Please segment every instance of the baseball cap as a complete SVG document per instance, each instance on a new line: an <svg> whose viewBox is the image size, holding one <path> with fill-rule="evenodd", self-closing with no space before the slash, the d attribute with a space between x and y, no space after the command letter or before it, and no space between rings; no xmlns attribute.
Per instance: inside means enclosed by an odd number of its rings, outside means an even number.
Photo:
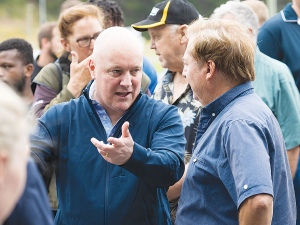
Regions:
<svg viewBox="0 0 300 225"><path fill-rule="evenodd" d="M130 25L136 30L139 31L146 31L151 28L165 24L188 24L195 20L199 19L199 13L193 4L185 0L167 0L162 2L155 5L146 20Z"/></svg>

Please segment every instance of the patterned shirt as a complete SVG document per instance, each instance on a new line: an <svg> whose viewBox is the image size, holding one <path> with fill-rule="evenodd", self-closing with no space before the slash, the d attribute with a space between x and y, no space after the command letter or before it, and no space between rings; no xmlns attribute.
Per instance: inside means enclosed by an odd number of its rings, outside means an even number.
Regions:
<svg viewBox="0 0 300 225"><path fill-rule="evenodd" d="M174 84L173 81L175 73L168 70L163 78L158 84L154 92L153 99L160 100L165 103L170 105L174 105L178 107L178 111L181 117L185 131L185 137L187 141L186 148L186 155L185 159L187 158L189 159L192 153L195 138L200 117L201 108L202 108L201 104L193 98L193 93L189 84L186 89L181 96L172 103L173 97L173 88Z"/></svg>
<svg viewBox="0 0 300 225"><path fill-rule="evenodd" d="M187 142L185 148L185 165L189 162L192 154L194 143L195 138L199 121L200 121L200 115L202 107L200 102L196 101L193 97L193 93L189 84L186 89L183 93L182 93L180 97L173 102L173 92L174 84L173 80L176 73L168 71L163 78L158 84L155 89L153 96L154 99L159 100L165 103L170 105L174 105L178 107L178 111L181 117L185 131L185 137ZM170 201L171 217L173 223L175 222L177 209L179 197Z"/></svg>

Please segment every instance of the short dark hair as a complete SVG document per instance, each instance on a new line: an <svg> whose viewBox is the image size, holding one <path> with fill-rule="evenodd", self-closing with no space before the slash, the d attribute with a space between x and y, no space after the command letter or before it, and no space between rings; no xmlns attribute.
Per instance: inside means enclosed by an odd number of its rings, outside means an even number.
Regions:
<svg viewBox="0 0 300 225"><path fill-rule="evenodd" d="M105 28L108 28L114 26L123 26L124 24L124 15L122 10L118 3L114 1L104 0L90 0L86 3L96 5L104 11L105 15Z"/></svg>
<svg viewBox="0 0 300 225"><path fill-rule="evenodd" d="M38 41L40 49L41 47L41 41L44 37L45 38L49 41L51 41L53 37L53 29L56 27L58 27L58 23L56 22L46 22L48 23L44 23L39 29L38 34Z"/></svg>
<svg viewBox="0 0 300 225"><path fill-rule="evenodd" d="M10 50L16 49L18 51L20 60L23 62L23 65L33 64L34 61L33 56L33 51L32 47L28 42L23 39L16 38L12 38L7 40L6 40L1 43L0 44L0 52Z"/></svg>

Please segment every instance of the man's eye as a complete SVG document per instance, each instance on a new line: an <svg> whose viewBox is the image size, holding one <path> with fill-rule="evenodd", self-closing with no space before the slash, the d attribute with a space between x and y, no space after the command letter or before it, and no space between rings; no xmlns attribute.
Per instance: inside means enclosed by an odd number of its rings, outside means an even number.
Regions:
<svg viewBox="0 0 300 225"><path fill-rule="evenodd" d="M3 65L3 68L6 69L8 69L12 67L9 65Z"/></svg>
<svg viewBox="0 0 300 225"><path fill-rule="evenodd" d="M131 72L134 74L136 74L140 72L140 69L136 69Z"/></svg>
<svg viewBox="0 0 300 225"><path fill-rule="evenodd" d="M115 74L119 74L120 72L120 70L113 70L112 73Z"/></svg>

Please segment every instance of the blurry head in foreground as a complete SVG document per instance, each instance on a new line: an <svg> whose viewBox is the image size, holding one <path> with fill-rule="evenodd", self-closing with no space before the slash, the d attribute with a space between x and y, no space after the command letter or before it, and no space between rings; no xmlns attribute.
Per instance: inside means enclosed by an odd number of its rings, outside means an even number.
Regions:
<svg viewBox="0 0 300 225"><path fill-rule="evenodd" d="M27 146L28 142L28 130L27 123L25 118L27 110L21 98L6 84L0 82L0 156L0 224L8 217L14 208L18 200L23 193L26 181L26 173L28 154Z"/></svg>

